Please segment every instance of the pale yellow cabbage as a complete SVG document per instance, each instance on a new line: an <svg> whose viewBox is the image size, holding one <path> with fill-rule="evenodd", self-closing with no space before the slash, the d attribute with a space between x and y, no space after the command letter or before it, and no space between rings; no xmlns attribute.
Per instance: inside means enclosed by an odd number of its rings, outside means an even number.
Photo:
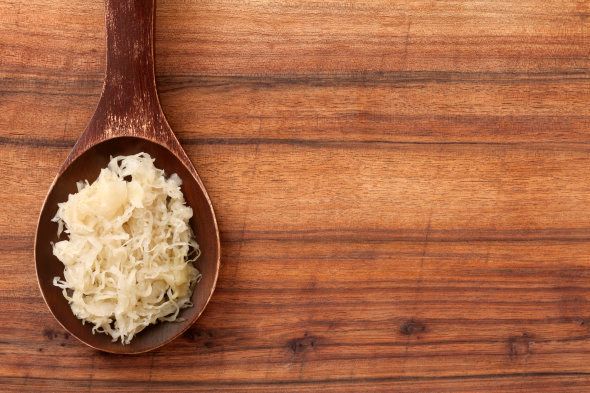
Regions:
<svg viewBox="0 0 590 393"><path fill-rule="evenodd" d="M186 204L180 188L181 180L175 173L166 179L164 172L154 166L154 160L146 153L139 154L112 158L107 168L102 169L97 180L91 184L78 182L78 193L69 195L67 202L60 203L53 221L57 222L59 234L64 228L69 239L54 243L53 253L64 265L64 278L55 277L53 283L63 289L63 295L69 302L74 314L84 322L93 323L93 332L103 332L127 345L136 334L149 325L161 321L175 321L180 309L192 306L190 299L193 288L201 276L193 264L200 252L189 224L194 211Z"/></svg>

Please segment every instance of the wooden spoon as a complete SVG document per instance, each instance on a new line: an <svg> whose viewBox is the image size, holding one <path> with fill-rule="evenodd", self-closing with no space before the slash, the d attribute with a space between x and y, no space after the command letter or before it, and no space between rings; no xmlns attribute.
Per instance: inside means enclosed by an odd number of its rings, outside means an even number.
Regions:
<svg viewBox="0 0 590 393"><path fill-rule="evenodd" d="M220 247L217 223L209 197L190 160L167 123L159 102L155 80L153 46L153 33L155 6L154 0L106 0L107 65L104 85L98 106L90 122L62 166L46 198L39 219L35 242L36 271L40 288L47 305L60 324L75 337L93 348L112 353L141 353L160 347L181 334L190 327L203 311L213 293L218 275L220 260ZM128 346L114 341L105 334L92 334L90 324L83 325L73 314L60 289L52 285L53 277L58 276L63 277L64 265L53 256L51 242L57 241L57 225L51 221L57 210L57 204L67 200L69 194L77 192L75 182L83 179L94 181L111 156L135 154L143 151L155 158L155 166L165 170L167 175L177 173L183 181L182 190L194 213L191 223L202 252L196 264L202 276L192 296L193 307L185 309L179 315L186 321L173 323L165 322L150 326L136 336Z"/></svg>

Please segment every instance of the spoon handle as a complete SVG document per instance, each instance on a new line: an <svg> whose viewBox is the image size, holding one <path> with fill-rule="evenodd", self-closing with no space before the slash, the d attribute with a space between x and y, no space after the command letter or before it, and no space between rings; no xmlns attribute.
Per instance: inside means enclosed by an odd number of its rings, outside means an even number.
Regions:
<svg viewBox="0 0 590 393"><path fill-rule="evenodd" d="M105 0L106 41L107 45L106 71L103 89L98 106L81 140L91 145L99 141L121 136L134 136L141 137L170 146L178 143L165 118L159 102L156 86L154 67L154 24L155 0Z"/></svg>
<svg viewBox="0 0 590 393"><path fill-rule="evenodd" d="M106 72L103 91L101 99L106 103L110 115L123 117L130 116L134 117L137 113L149 112L159 105L157 97L154 68L153 39L154 13L155 9L154 0L105 0L106 43L107 47Z"/></svg>
<svg viewBox="0 0 590 393"><path fill-rule="evenodd" d="M105 0L105 12L107 54L106 70L102 93L96 110L84 132L78 140L63 165L61 171L65 170L78 156L93 146L108 139L130 136L142 138L165 146L177 156L197 178L196 172L188 157L170 127L161 108L156 87L154 67L154 28L155 0Z"/></svg>

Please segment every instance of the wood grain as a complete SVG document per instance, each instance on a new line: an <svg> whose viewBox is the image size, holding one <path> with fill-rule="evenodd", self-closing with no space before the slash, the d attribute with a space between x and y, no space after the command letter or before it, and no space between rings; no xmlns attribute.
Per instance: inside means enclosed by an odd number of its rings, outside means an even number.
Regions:
<svg viewBox="0 0 590 393"><path fill-rule="evenodd" d="M129 359L92 352L63 332L44 305L34 281L32 246L36 218L48 186L96 107L105 65L103 11L101 2L30 0L0 1L0 164L7 169L0 173L0 305L0 382L2 391L290 391L577 392L590 390L590 225L588 164L590 160L590 88L589 2L585 1L319 1L158 1L156 24L156 75L164 112L200 175L216 208L222 239L222 265L217 291L201 319L181 338L154 353Z"/></svg>

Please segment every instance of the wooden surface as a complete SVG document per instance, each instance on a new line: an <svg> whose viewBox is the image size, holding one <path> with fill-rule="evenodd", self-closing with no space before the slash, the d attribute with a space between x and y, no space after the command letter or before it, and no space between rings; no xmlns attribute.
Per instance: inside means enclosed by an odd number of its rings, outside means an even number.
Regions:
<svg viewBox="0 0 590 393"><path fill-rule="evenodd" d="M219 220L222 242L222 265L218 288L208 308L189 333L154 353L130 358L93 352L63 332L43 302L35 282L32 243L39 208L56 171L94 111L101 87L104 58L103 4L98 1L0 0L0 275L0 391L126 392L131 391L284 391L581 392L590 390L590 175L590 39L590 3L586 1L299 1L170 0L158 2L156 36L156 74L164 111L209 191Z"/></svg>

